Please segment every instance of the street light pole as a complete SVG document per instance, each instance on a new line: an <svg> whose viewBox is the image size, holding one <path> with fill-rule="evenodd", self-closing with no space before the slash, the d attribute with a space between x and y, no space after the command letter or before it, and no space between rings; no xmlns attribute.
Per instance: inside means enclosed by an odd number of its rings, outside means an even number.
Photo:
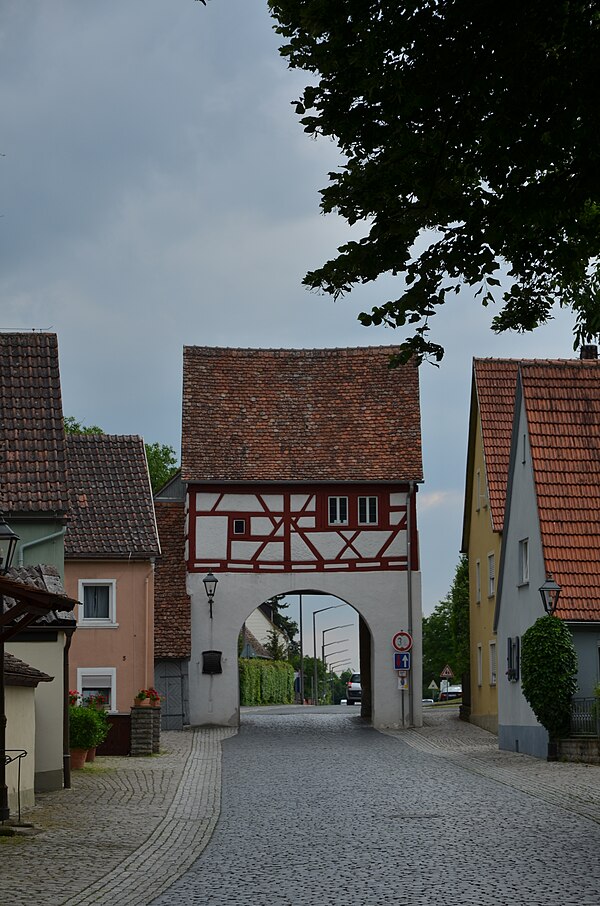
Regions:
<svg viewBox="0 0 600 906"><path fill-rule="evenodd" d="M339 605L333 605L313 611L313 615L312 619L313 625L313 704L318 706L318 698L317 663L316 631L316 614L332 609L335 609L346 606L344 603Z"/></svg>

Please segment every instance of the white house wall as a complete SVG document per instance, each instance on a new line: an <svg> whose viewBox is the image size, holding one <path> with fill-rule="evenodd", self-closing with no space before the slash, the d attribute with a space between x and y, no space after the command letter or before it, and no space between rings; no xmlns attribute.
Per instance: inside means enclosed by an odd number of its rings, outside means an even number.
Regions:
<svg viewBox="0 0 600 906"><path fill-rule="evenodd" d="M544 612L539 590L545 579L545 572L533 475L524 407L521 402L511 487L509 478L509 494L504 525L502 583L497 630L498 692L498 731L500 748L542 757L547 755L548 733L539 723L522 693L520 674L517 682L509 681L507 674L507 638L522 637L524 633ZM520 583L519 541L529 538L529 583Z"/></svg>

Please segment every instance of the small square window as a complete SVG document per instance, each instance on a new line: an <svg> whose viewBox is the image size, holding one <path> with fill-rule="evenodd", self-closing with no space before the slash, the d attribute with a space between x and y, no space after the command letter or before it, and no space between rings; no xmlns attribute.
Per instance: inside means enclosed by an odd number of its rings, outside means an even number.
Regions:
<svg viewBox="0 0 600 906"><path fill-rule="evenodd" d="M378 501L376 496L370 497L358 497L358 521L360 525L369 524L377 524L378 520Z"/></svg>
<svg viewBox="0 0 600 906"><path fill-rule="evenodd" d="M79 580L79 599L82 605L79 614L79 623L98 626L115 624L115 594L116 580Z"/></svg>
<svg viewBox="0 0 600 906"><path fill-rule="evenodd" d="M344 525L348 524L348 497L328 497L329 515L329 524L334 525Z"/></svg>
<svg viewBox="0 0 600 906"><path fill-rule="evenodd" d="M246 533L246 519L234 519L233 526L233 533L236 535L242 535Z"/></svg>
<svg viewBox="0 0 600 906"><path fill-rule="evenodd" d="M116 667L101 667L99 668L77 668L77 689L85 703L92 699L97 700L101 696L103 708L112 711L116 711Z"/></svg>

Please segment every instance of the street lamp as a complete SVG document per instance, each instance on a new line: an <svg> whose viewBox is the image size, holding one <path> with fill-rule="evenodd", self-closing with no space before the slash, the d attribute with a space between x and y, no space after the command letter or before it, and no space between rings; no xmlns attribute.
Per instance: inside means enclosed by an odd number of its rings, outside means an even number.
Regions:
<svg viewBox="0 0 600 906"><path fill-rule="evenodd" d="M550 574L547 574L546 580L539 589L545 611L549 615L554 614L557 606L561 590L561 588L556 582Z"/></svg>
<svg viewBox="0 0 600 906"><path fill-rule="evenodd" d="M337 644L343 642L348 641L348 639L340 640L337 642L325 643L325 635L327 632L334 631L340 628L346 628L353 627L355 624L344 624L332 627L322 630L322 656L323 664L325 661L325 653L324 649L329 646L333 644Z"/></svg>
<svg viewBox="0 0 600 906"><path fill-rule="evenodd" d="M338 605L333 605L313 611L313 615L312 619L313 625L313 685L313 704L318 706L317 677L317 663L316 630L316 626L315 622L316 614L332 609L337 609L347 605L343 604Z"/></svg>
<svg viewBox="0 0 600 906"><path fill-rule="evenodd" d="M3 637L0 641L0 824L9 819L10 813L8 802L8 790L6 782L6 728L7 722L5 704L4 642ZM4 575L10 567L16 546L19 538L7 524L4 518L0 513L0 574ZM0 593L0 616L4 615L4 597Z"/></svg>
<svg viewBox="0 0 600 906"><path fill-rule="evenodd" d="M214 597L218 580L212 573L212 571L202 580L205 587L205 590L208 598L210 614L210 618L213 618L212 610Z"/></svg>

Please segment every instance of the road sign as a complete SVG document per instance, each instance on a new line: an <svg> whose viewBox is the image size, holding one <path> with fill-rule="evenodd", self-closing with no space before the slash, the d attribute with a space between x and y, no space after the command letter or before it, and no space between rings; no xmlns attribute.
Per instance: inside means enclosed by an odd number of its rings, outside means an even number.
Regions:
<svg viewBox="0 0 600 906"><path fill-rule="evenodd" d="M434 681L436 680L432 680L428 687L429 690L438 690L438 684Z"/></svg>
<svg viewBox="0 0 600 906"><path fill-rule="evenodd" d="M413 640L411 635L405 631L399 631L394 636L392 640L392 644L395 649L400 652L411 651L413 644Z"/></svg>
<svg viewBox="0 0 600 906"><path fill-rule="evenodd" d="M400 677L404 677L404 678L408 677L409 673L409 671L407 670L399 670L398 672L398 676Z"/></svg>
<svg viewBox="0 0 600 906"><path fill-rule="evenodd" d="M411 669L411 654L408 652L394 652L394 669L399 670L407 671Z"/></svg>
<svg viewBox="0 0 600 906"><path fill-rule="evenodd" d="M454 677L454 674L452 670L449 665L446 665L442 671L440 675L440 677L445 679L449 679Z"/></svg>
<svg viewBox="0 0 600 906"><path fill-rule="evenodd" d="M409 681L407 676L403 677L404 676L399 676L398 681L398 689L401 691L409 691Z"/></svg>

